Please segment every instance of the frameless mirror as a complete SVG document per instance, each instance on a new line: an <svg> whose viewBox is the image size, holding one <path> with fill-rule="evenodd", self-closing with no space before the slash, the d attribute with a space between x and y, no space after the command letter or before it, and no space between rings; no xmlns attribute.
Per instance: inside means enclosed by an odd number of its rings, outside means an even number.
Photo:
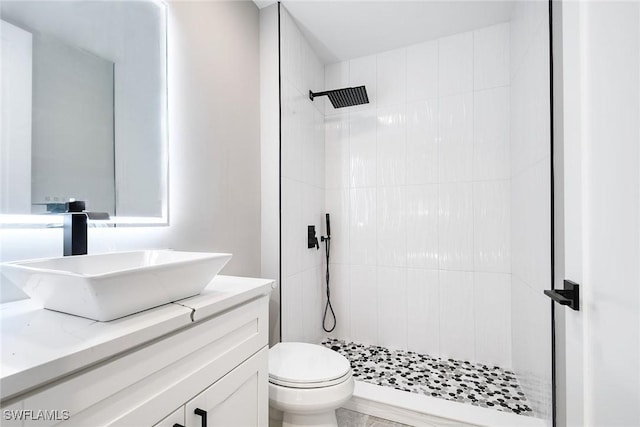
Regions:
<svg viewBox="0 0 640 427"><path fill-rule="evenodd" d="M86 201L88 210L110 213L116 223L167 223L166 96L166 5L155 1L21 1L0 2L1 68L0 104L2 124L0 146L0 221L4 223L30 223L57 222L53 216L63 210L65 202L73 199Z"/></svg>

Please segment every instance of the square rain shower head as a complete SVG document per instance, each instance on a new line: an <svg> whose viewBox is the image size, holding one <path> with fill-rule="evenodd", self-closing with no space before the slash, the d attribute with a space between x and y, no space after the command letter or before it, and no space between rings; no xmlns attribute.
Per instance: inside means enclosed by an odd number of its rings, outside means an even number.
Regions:
<svg viewBox="0 0 640 427"><path fill-rule="evenodd" d="M322 92L314 93L309 90L309 97L312 101L316 96L328 96L334 108L340 108L370 103L369 102L365 86L362 86L345 88Z"/></svg>

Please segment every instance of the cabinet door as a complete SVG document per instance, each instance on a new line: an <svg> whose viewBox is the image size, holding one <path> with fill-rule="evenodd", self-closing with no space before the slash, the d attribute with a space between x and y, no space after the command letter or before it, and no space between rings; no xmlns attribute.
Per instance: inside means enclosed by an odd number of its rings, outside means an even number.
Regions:
<svg viewBox="0 0 640 427"><path fill-rule="evenodd" d="M184 426L185 418L185 410L183 405L181 407L152 427L174 427L177 423L177 425Z"/></svg>
<svg viewBox="0 0 640 427"><path fill-rule="evenodd" d="M186 426L191 427L209 427L220 426L229 427L268 426L268 349L265 347L186 404Z"/></svg>

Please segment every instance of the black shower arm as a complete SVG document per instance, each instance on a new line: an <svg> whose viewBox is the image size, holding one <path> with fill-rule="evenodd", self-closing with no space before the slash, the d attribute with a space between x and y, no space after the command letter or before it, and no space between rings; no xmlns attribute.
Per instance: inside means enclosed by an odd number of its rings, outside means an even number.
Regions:
<svg viewBox="0 0 640 427"><path fill-rule="evenodd" d="M317 92L315 93L310 90L309 93L309 99L312 100L316 97L320 96L324 96L328 95L328 94L333 91L329 91Z"/></svg>
<svg viewBox="0 0 640 427"><path fill-rule="evenodd" d="M309 93L309 97L311 101L315 98L313 97L325 96L329 95L331 93L343 91L349 89L357 89L357 87L350 87L348 88L341 89L327 90L329 91L315 92L315 93L310 90Z"/></svg>

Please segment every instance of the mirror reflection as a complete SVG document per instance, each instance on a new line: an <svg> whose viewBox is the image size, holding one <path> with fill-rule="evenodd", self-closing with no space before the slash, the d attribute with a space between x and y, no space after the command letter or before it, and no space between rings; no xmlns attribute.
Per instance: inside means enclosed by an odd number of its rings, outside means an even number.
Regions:
<svg viewBox="0 0 640 427"><path fill-rule="evenodd" d="M165 5L150 1L3 1L0 5L0 32L2 39L2 86L1 107L2 111L0 214L29 214L56 213L64 208L64 202L73 199L87 201L87 210L107 212L112 216L129 217L166 217L166 28Z"/></svg>

